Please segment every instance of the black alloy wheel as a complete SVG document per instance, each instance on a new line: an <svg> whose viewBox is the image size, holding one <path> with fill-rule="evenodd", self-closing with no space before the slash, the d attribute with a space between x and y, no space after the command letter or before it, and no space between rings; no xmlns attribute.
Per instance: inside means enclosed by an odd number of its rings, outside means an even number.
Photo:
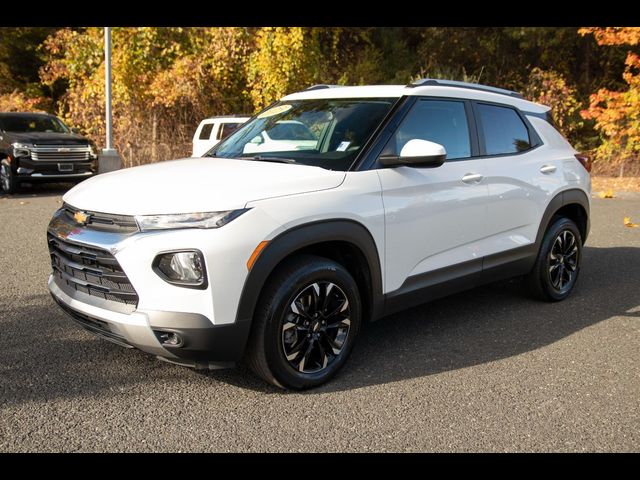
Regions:
<svg viewBox="0 0 640 480"><path fill-rule="evenodd" d="M525 284L532 295L540 300L553 302L565 299L572 291L576 283L579 274L582 257L582 239L580 231L575 222L568 218L559 216L553 218L542 240L535 264L531 271L525 278Z"/></svg>
<svg viewBox="0 0 640 480"><path fill-rule="evenodd" d="M302 373L316 373L329 367L344 349L351 326L349 302L346 295L340 287L330 282L316 282L305 287L295 297L282 319L282 347L285 358L292 367Z"/></svg>
<svg viewBox="0 0 640 480"><path fill-rule="evenodd" d="M265 380L278 387L299 390L316 387L330 380L346 362L352 350L360 328L362 309L358 286L348 270L342 265L330 259L308 254L298 254L283 261L270 276L262 293L254 314L252 328L246 351L246 360L250 367Z"/></svg>
<svg viewBox="0 0 640 480"><path fill-rule="evenodd" d="M555 289L560 293L562 293L573 285L577 271L579 259L579 252L577 240L573 233L568 229L560 232L555 239L550 250L548 259L549 265L548 269L550 282Z"/></svg>

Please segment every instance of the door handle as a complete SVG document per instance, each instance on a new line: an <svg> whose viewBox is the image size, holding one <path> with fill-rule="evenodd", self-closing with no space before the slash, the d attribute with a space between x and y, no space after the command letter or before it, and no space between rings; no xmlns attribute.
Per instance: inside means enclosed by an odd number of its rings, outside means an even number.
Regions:
<svg viewBox="0 0 640 480"><path fill-rule="evenodd" d="M557 170L557 167L552 165L544 165L540 168L540 172L544 174L548 174L553 173Z"/></svg>
<svg viewBox="0 0 640 480"><path fill-rule="evenodd" d="M462 182L469 184L473 184L478 183L483 179L483 176L480 174L467 173L469 174L465 174L462 178Z"/></svg>

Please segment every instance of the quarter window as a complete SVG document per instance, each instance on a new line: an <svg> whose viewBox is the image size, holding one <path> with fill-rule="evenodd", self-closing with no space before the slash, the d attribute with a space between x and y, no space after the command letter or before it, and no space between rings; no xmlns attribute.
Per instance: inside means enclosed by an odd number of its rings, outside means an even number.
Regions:
<svg viewBox="0 0 640 480"><path fill-rule="evenodd" d="M447 153L447 159L454 159L467 158L471 156L471 150L469 128L464 103L459 101L419 100L407 115L398 129L391 141L395 141L394 151L397 155L409 140L418 139L426 140L443 145Z"/></svg>
<svg viewBox="0 0 640 480"><path fill-rule="evenodd" d="M512 108L483 104L477 104L477 109L479 116L481 128L484 137L486 153L488 155L494 155L516 153L531 149L531 142L528 130L522 119Z"/></svg>

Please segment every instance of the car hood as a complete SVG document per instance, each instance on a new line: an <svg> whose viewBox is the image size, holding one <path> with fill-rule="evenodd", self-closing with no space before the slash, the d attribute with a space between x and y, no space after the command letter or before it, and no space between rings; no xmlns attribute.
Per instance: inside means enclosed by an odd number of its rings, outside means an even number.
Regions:
<svg viewBox="0 0 640 480"><path fill-rule="evenodd" d="M341 184L345 177L345 172L335 171L309 166L258 161L203 157L169 161L135 167L98 175L79 184L64 195L63 200L76 208L105 213L128 215L222 211L242 208L250 201L335 188Z"/></svg>
<svg viewBox="0 0 640 480"><path fill-rule="evenodd" d="M39 145L44 145L48 144L57 145L88 145L88 140L80 135L69 133L37 132L28 132L24 133L12 132L6 132L7 137L16 142L31 143Z"/></svg>

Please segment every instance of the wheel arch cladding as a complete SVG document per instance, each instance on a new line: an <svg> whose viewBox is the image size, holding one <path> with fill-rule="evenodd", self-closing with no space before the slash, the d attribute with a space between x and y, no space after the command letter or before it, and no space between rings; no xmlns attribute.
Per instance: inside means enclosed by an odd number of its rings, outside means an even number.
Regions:
<svg viewBox="0 0 640 480"><path fill-rule="evenodd" d="M382 275L378 253L374 239L368 229L358 222L344 219L314 222L295 227L279 235L270 242L259 255L247 277L241 294L236 321L251 321L262 290L269 277L281 262L292 255L299 253L309 253L329 258L343 265L350 273L359 285L363 299L364 314L373 319L378 318L382 310L383 303L382 286Z"/></svg>
<svg viewBox="0 0 640 480"><path fill-rule="evenodd" d="M583 244L586 243L590 228L590 217L589 200L586 193L582 190L578 189L570 189L558 193L549 203L543 215L537 235L536 244L539 248L545 233L551 223L554 216L560 215L568 218L576 223L581 234Z"/></svg>

